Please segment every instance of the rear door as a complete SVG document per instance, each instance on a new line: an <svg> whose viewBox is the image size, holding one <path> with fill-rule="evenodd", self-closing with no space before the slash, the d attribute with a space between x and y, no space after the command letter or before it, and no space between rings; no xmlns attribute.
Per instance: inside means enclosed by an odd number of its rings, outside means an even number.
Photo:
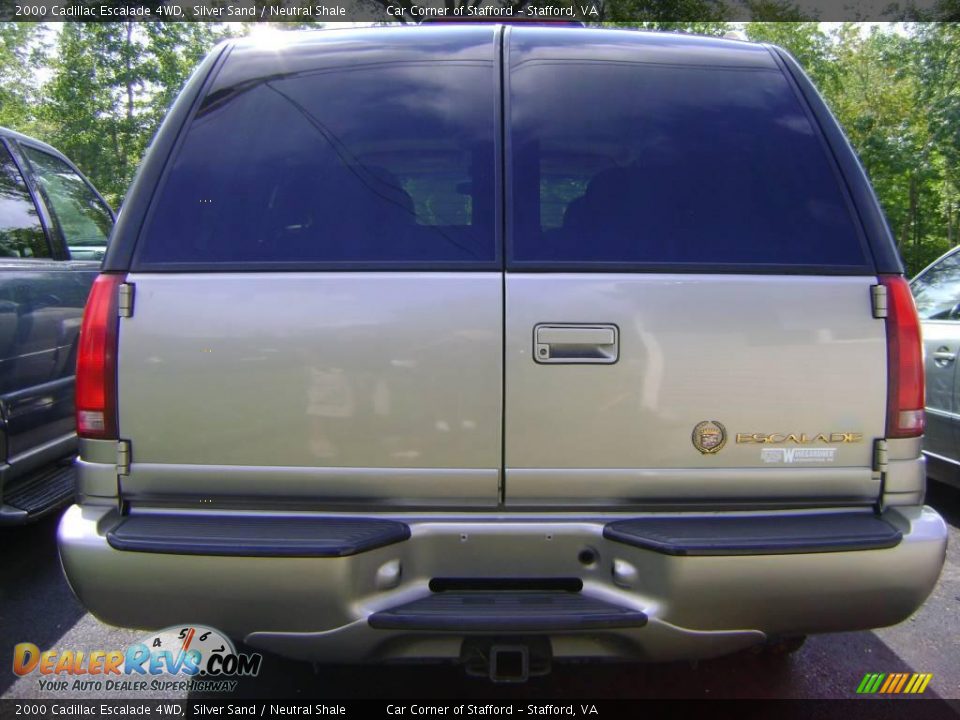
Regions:
<svg viewBox="0 0 960 720"><path fill-rule="evenodd" d="M960 352L960 254L955 252L941 259L916 278L911 285L921 320L924 345L926 384L926 425L923 448L930 453L956 461L960 460L960 424L958 420L957 394L960 377L957 370L957 357Z"/></svg>
<svg viewBox="0 0 960 720"><path fill-rule="evenodd" d="M678 49L669 35L647 36L629 32L605 32L593 45L560 30L515 27L509 32L507 68L508 238L505 351L505 502L512 506L864 503L877 497L880 478L872 471L874 439L883 437L886 395L885 327L872 313L873 265L840 177L808 111L771 54L761 46L705 40Z"/></svg>
<svg viewBox="0 0 960 720"><path fill-rule="evenodd" d="M120 322L119 429L131 449L131 467L121 483L123 495L134 502L165 501L316 505L496 505L502 456L502 256L498 248L499 51L492 26L423 32L414 44L405 28L315 34L284 49L241 46L234 49L187 128L140 237L128 282L135 286L134 314Z"/></svg>

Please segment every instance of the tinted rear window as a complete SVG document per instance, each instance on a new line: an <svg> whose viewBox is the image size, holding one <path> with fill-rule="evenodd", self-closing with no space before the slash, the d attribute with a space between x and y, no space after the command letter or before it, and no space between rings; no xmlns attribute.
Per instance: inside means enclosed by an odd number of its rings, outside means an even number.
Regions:
<svg viewBox="0 0 960 720"><path fill-rule="evenodd" d="M94 260L102 259L113 224L113 216L94 191L69 165L58 158L43 151L27 146L22 146L23 151L33 166L38 185L45 198L49 209L58 224L67 244L71 259Z"/></svg>
<svg viewBox="0 0 960 720"><path fill-rule="evenodd" d="M550 60L522 62L510 74L510 138L512 259L521 263L581 263L795 265L865 269L867 257L845 195L825 147L783 74L775 69Z"/></svg>
<svg viewBox="0 0 960 720"><path fill-rule="evenodd" d="M928 320L960 320L960 254L954 253L944 258L929 268L912 282L912 289L920 319Z"/></svg>
<svg viewBox="0 0 960 720"><path fill-rule="evenodd" d="M222 264L302 263L425 266L435 263L487 265L496 260L494 222L494 137L496 116L491 62L398 62L350 69L322 70L250 80L208 95L191 124L164 183L138 247L138 266L173 263Z"/></svg>
<svg viewBox="0 0 960 720"><path fill-rule="evenodd" d="M42 258L51 257L50 249L33 200L25 182L7 149L0 142L0 258Z"/></svg>

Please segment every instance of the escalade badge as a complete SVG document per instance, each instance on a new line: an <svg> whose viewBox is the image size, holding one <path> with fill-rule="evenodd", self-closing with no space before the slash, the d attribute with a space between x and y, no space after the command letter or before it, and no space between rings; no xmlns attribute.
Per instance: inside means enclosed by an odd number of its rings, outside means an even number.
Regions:
<svg viewBox="0 0 960 720"><path fill-rule="evenodd" d="M695 426L692 435L692 441L695 448L703 454L714 454L720 451L724 447L727 437L725 427L714 419L713 421L702 421Z"/></svg>

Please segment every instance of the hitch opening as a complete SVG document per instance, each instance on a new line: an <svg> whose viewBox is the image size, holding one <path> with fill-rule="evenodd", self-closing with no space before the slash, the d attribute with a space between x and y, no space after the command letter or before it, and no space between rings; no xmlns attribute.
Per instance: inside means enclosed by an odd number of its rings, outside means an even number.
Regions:
<svg viewBox="0 0 960 720"><path fill-rule="evenodd" d="M472 636L465 638L461 650L460 662L469 676L487 679L496 683L523 683L534 677L546 676L551 672L552 648L548 637L532 635L522 636L508 636Z"/></svg>
<svg viewBox="0 0 960 720"><path fill-rule="evenodd" d="M491 681L498 683L523 683L529 679L529 649L523 645L496 645L490 647L489 662L489 677Z"/></svg>

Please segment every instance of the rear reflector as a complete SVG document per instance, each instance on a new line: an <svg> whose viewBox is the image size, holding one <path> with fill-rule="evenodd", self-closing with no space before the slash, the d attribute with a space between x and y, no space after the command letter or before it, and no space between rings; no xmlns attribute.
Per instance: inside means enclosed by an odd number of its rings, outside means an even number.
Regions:
<svg viewBox="0 0 960 720"><path fill-rule="evenodd" d="M116 404L117 386L116 363L118 332L118 289L125 279L123 275L100 274L95 281L87 301L80 332L76 378L76 409L77 431L80 437L98 439L114 439L118 438Z"/></svg>
<svg viewBox="0 0 960 720"><path fill-rule="evenodd" d="M886 438L908 438L922 435L925 423L924 407L925 393L921 334L919 321L913 297L908 282L902 276L881 276L880 281L887 289L888 314L886 320L888 359L888 396Z"/></svg>

